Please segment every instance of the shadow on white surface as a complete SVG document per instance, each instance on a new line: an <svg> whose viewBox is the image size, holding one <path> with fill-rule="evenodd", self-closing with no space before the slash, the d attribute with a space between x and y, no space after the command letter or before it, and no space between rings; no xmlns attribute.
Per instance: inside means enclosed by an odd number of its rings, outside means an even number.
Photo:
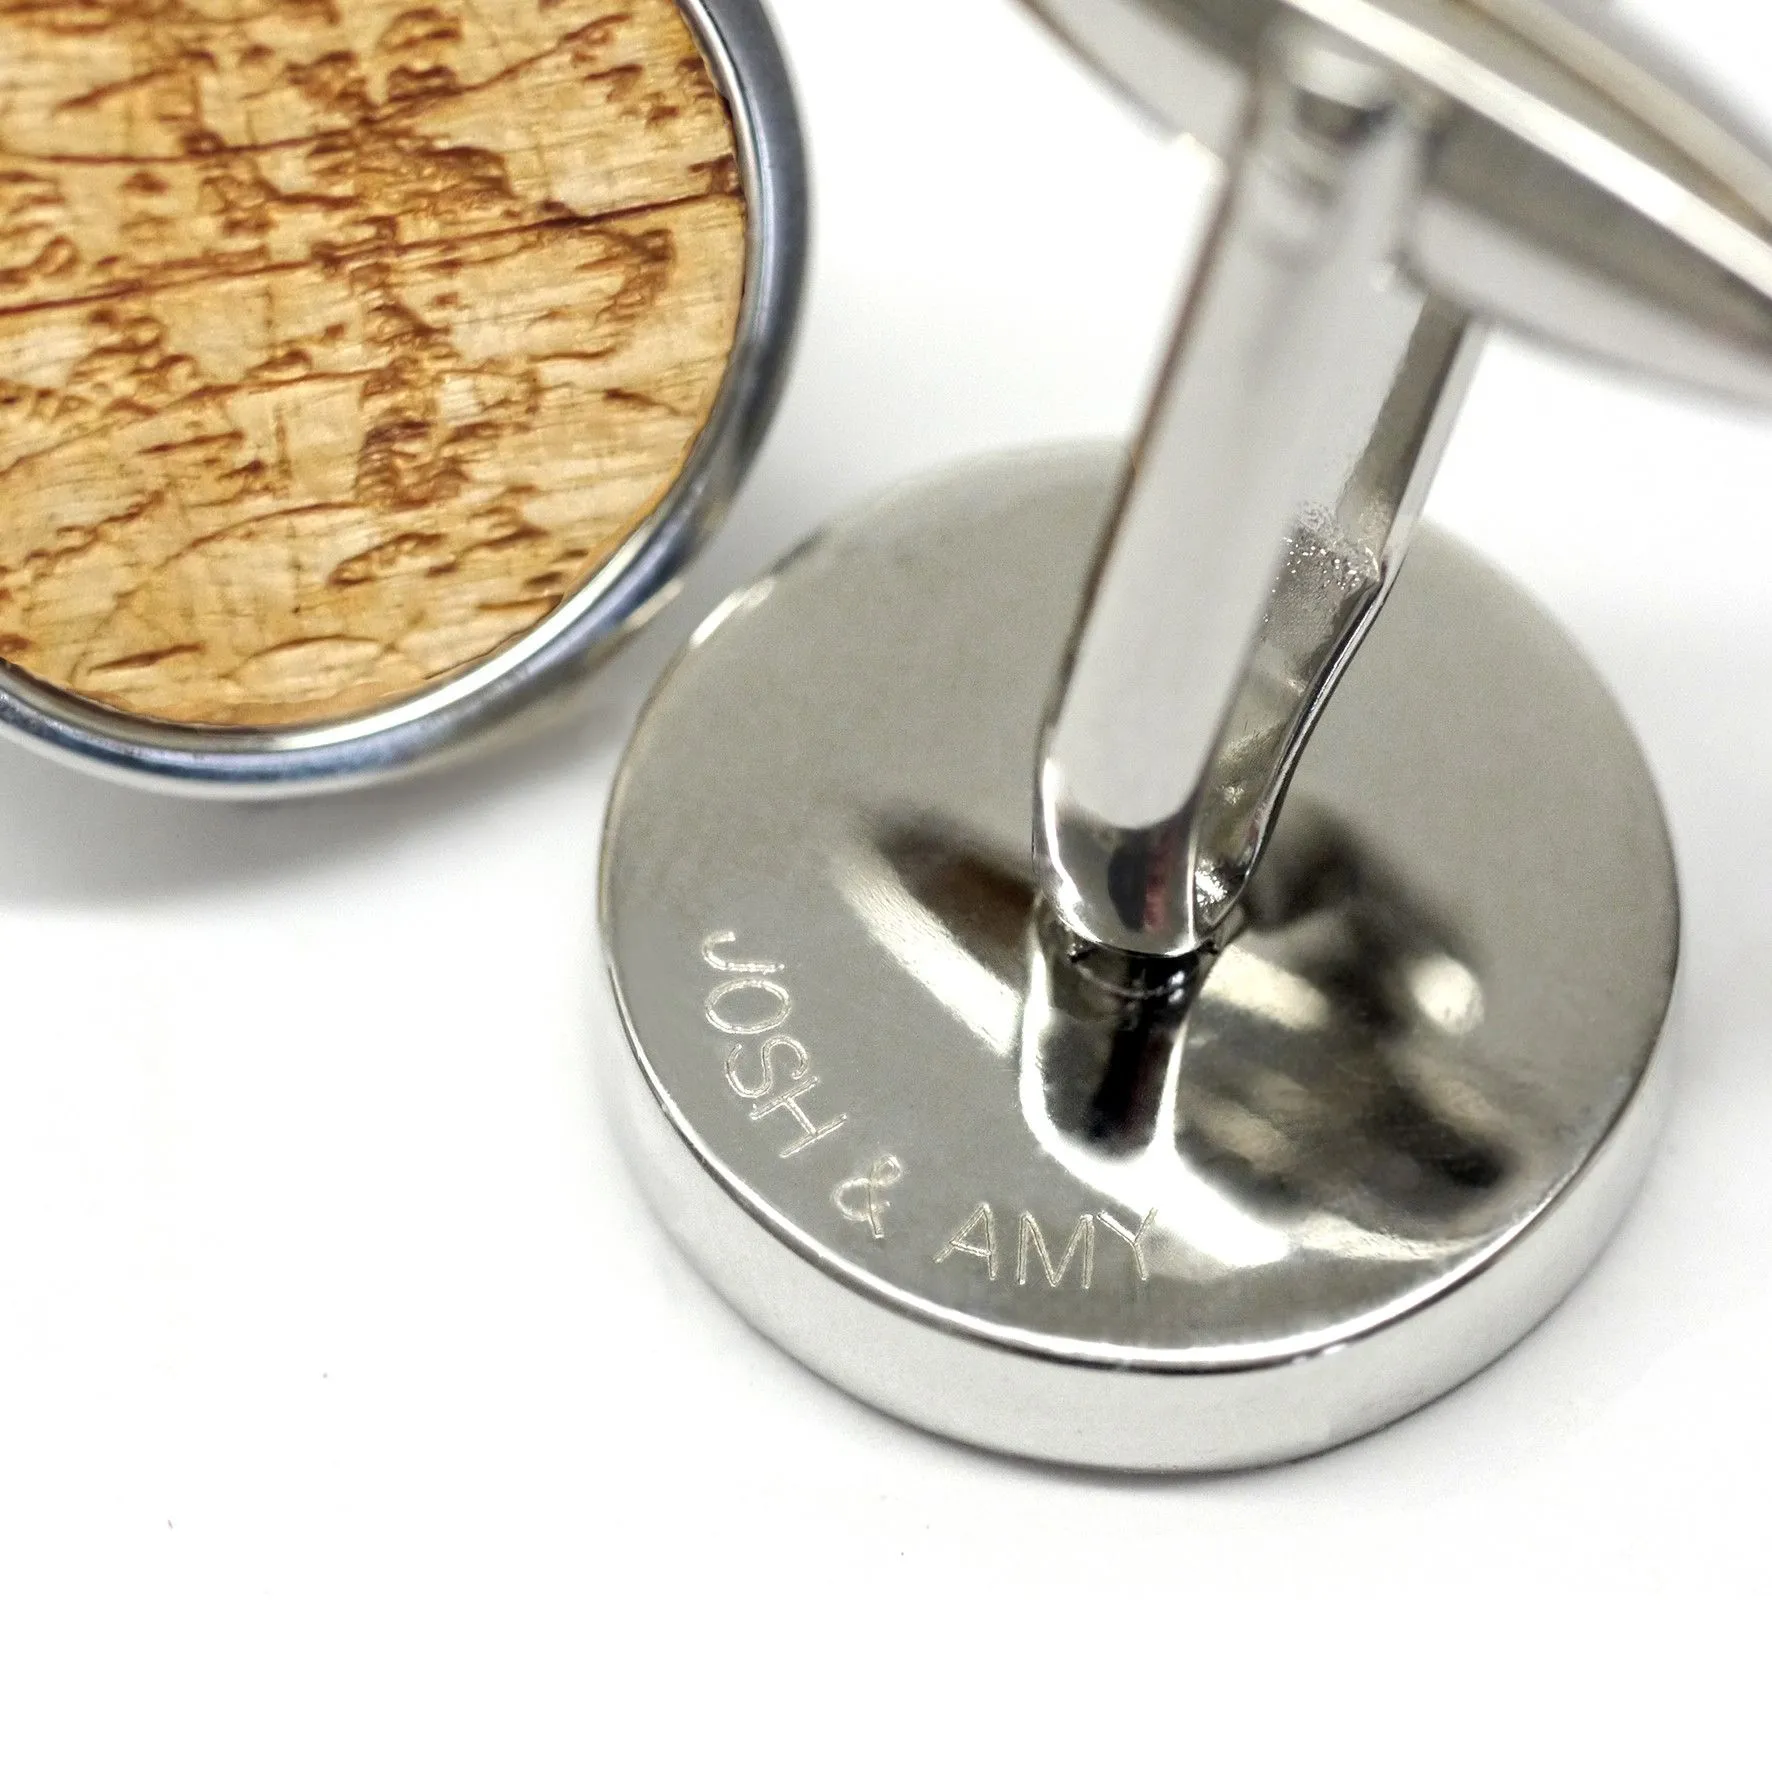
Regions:
<svg viewBox="0 0 1772 1772"><path fill-rule="evenodd" d="M500 793L522 775L585 767L586 755L617 744L605 714L594 715L443 774L336 796L268 805L227 803L176 798L99 780L11 745L0 746L0 902L15 907L103 903L123 905L209 891L272 873L297 873L348 855L369 853L408 841L415 826L451 817L464 797Z"/></svg>

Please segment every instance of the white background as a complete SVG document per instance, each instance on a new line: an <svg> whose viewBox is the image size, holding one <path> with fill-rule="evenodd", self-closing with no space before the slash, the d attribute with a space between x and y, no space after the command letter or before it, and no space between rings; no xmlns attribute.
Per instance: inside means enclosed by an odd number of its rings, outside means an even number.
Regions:
<svg viewBox="0 0 1772 1772"><path fill-rule="evenodd" d="M1003 0L776 0L817 159L820 240L803 349L778 428L687 601L621 661L594 718L487 766L341 801L257 810L141 798L0 748L0 1765L35 1768L546 1768L730 1761L774 1765L1264 1765L1758 1763L1772 1551L1772 742L1772 421L1694 407L1501 345L1492 351L1435 495L1435 514L1527 580L1579 634L1635 717L1666 792L1682 856L1690 920L1683 1071L1674 1122L1640 1208L1589 1281L1517 1353L1449 1399L1375 1439L1302 1466L1241 1478L1152 1483L1049 1474L944 1445L851 1404L754 1337L696 1279L650 1221L608 1135L592 1039L595 856L607 782L640 694L694 616L822 520L908 472L991 446L1127 429L1199 208L1195 179ZM1673 0L1640 8L1772 116L1772 26L1758 0Z"/></svg>

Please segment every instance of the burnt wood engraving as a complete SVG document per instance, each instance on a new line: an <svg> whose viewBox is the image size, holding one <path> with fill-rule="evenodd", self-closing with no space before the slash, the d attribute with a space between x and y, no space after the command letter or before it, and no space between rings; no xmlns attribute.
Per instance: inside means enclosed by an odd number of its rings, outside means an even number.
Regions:
<svg viewBox="0 0 1772 1772"><path fill-rule="evenodd" d="M377 709L488 656L541 621L619 549L663 499L708 420L731 352L743 294L746 224L732 123L696 42L673 0L480 0L415 7L397 0L0 0L0 658L42 681L140 717L226 726L283 726Z"/></svg>

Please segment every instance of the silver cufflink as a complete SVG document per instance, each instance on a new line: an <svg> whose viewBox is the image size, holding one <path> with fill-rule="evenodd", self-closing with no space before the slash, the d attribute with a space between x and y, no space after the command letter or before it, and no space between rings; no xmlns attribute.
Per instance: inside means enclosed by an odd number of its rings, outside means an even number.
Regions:
<svg viewBox="0 0 1772 1772"><path fill-rule="evenodd" d="M778 392L798 305L807 231L803 159L791 88L761 0L658 0L442 9L368 0L344 8L135 10L71 31L42 9L10 8L0 31L0 728L38 748L117 777L200 792L297 793L384 777L461 751L571 684L669 593L749 463Z"/></svg>
<svg viewBox="0 0 1772 1772"><path fill-rule="evenodd" d="M633 1160L671 1232L737 1309L810 1366L884 1410L943 1433L1022 1455L1129 1469L1223 1468L1310 1454L1399 1418L1494 1360L1559 1301L1604 1245L1644 1174L1662 1108L1680 921L1671 843L1645 759L1601 682L1552 622L1494 569L1416 521L1487 323L1708 390L1772 398L1772 170L1638 43L1537 0L1042 1L1037 10L1148 109L1222 153L1227 184L1142 433L1127 459L1082 449L989 461L900 493L820 537L708 620L650 703L619 778L605 842L601 903Z"/></svg>

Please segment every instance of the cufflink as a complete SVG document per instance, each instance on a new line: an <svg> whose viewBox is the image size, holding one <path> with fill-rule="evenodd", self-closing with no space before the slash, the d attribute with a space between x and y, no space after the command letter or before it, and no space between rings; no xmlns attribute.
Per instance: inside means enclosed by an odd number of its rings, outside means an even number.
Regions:
<svg viewBox="0 0 1772 1772"><path fill-rule="evenodd" d="M485 0L474 6L358 0L260 9L7 9L0 32L0 725L35 748L138 783L213 792L276 795L363 782L457 753L576 680L667 596L735 489L771 413L790 345L805 260L806 186L793 94L758 0Z"/></svg>
<svg viewBox="0 0 1772 1772"><path fill-rule="evenodd" d="M1625 368L1757 401L1772 398L1772 170L1638 42L1533 0L1043 1L1036 9L1161 121L1196 132L1226 163L1222 200L1130 454L1068 449L983 462L901 492L828 531L711 617L659 687L619 774L605 840L601 897L625 1130L636 1169L670 1231L738 1310L816 1371L904 1420L1005 1452L1087 1465L1173 1471L1255 1465L1327 1449L1422 1406L1499 1356L1560 1300L1605 1244L1644 1175L1667 1090L1667 1027L1680 950L1672 845L1645 758L1601 681L1553 622L1493 567L1417 520L1486 326L1509 325Z"/></svg>

